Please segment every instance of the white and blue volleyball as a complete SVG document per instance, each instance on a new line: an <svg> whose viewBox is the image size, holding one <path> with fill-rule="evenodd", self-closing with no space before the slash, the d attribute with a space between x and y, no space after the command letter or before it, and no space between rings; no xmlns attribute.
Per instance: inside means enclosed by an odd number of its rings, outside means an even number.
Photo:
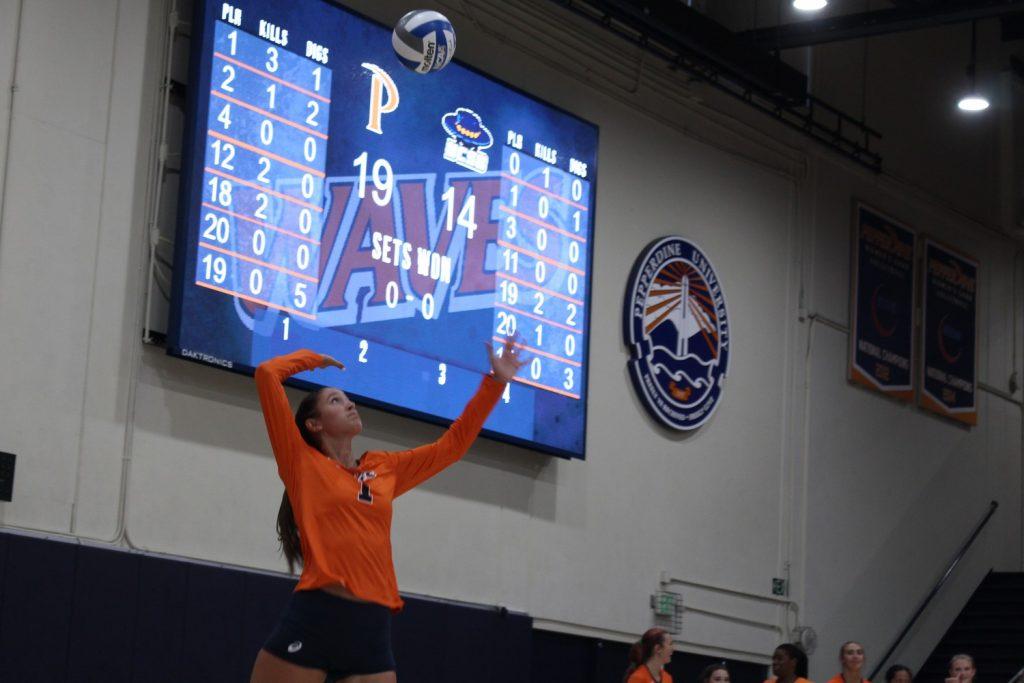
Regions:
<svg viewBox="0 0 1024 683"><path fill-rule="evenodd" d="M438 12L429 10L415 10L406 14L397 22L392 35L393 48L400 62L408 68L422 74L440 70L450 62L454 54L456 41L453 27L446 17Z"/></svg>

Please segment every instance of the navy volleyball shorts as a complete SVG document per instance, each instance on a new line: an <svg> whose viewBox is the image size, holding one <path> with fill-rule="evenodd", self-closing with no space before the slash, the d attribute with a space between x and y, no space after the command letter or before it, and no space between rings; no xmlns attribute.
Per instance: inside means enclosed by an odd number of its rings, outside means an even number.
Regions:
<svg viewBox="0 0 1024 683"><path fill-rule="evenodd" d="M296 665L328 671L328 679L356 675L394 671L395 665L391 645L391 610L379 604L356 602L335 596L319 590L294 591L274 631L264 645L264 649L272 654Z"/></svg>

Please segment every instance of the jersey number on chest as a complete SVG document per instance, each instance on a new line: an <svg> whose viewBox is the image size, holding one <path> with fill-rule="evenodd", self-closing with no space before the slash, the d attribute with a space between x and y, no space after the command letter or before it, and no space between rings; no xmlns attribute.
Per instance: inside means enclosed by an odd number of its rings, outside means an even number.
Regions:
<svg viewBox="0 0 1024 683"><path fill-rule="evenodd" d="M357 480L360 485L360 489L357 497L359 501L368 504L373 504L373 496L370 490L369 481L377 477L374 471L367 471L358 473Z"/></svg>

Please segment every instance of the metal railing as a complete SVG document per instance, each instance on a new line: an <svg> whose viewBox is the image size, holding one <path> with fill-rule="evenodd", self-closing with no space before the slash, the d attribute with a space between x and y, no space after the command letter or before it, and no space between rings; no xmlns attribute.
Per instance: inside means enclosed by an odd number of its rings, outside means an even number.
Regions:
<svg viewBox="0 0 1024 683"><path fill-rule="evenodd" d="M998 501L991 501L988 510L946 569L942 576L924 599L906 625L886 652L870 675L869 680L874 680L883 667L909 632L917 622L924 611L950 576L999 506Z"/></svg>

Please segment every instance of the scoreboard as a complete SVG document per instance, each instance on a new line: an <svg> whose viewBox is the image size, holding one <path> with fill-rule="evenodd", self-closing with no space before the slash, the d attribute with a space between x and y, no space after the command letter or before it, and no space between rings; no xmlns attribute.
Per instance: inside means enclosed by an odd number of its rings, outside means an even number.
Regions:
<svg viewBox="0 0 1024 683"><path fill-rule="evenodd" d="M246 373L267 358L307 347L343 360L349 370L299 374L297 385L338 385L360 402L441 423L456 417L489 367L485 343L497 350L508 335L516 336L526 362L485 425L485 435L567 457L584 456L594 190L597 171L597 127L456 62L437 73L419 75L402 67L392 50L389 29L324 0L198 2L194 19L190 85L190 129L186 134L169 344L171 354Z"/></svg>

